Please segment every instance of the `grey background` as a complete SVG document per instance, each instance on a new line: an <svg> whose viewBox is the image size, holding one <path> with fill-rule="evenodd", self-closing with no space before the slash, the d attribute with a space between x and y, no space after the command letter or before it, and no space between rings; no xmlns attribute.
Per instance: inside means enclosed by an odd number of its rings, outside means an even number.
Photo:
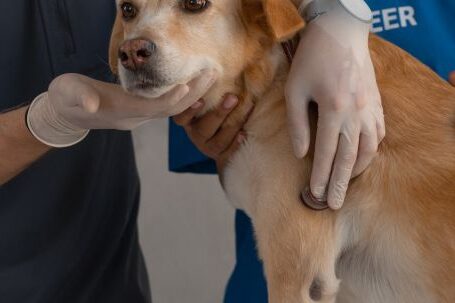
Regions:
<svg viewBox="0 0 455 303"><path fill-rule="evenodd" d="M172 174L167 171L167 146L168 125L166 120L155 120L141 127L134 132L137 162L142 184L142 195L139 219L141 242L148 267L154 303L221 303L225 286L234 265L234 210L227 201L216 176L208 176Z"/></svg>

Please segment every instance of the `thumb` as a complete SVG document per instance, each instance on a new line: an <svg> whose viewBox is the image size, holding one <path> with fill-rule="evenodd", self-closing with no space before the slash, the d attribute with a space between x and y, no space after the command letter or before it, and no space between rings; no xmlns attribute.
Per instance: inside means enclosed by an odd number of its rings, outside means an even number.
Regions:
<svg viewBox="0 0 455 303"><path fill-rule="evenodd" d="M77 74L64 74L53 80L49 87L49 94L55 102L54 105L62 106L68 109L78 109L90 113L94 113L98 111L100 104L100 98L98 90L95 86L98 82L102 85L108 85L96 80Z"/></svg>
<svg viewBox="0 0 455 303"><path fill-rule="evenodd" d="M79 103L83 110L88 113L93 114L97 112L98 112L100 105L100 97L96 89L95 89L90 86L85 85L81 87L81 91L79 95L80 101L79 99Z"/></svg>
<svg viewBox="0 0 455 303"><path fill-rule="evenodd" d="M286 95L287 109L289 125L289 129L293 146L295 157L300 158L305 157L308 152L310 144L310 132L309 109L310 97L305 92L300 89L295 89L296 84L289 84L286 88Z"/></svg>

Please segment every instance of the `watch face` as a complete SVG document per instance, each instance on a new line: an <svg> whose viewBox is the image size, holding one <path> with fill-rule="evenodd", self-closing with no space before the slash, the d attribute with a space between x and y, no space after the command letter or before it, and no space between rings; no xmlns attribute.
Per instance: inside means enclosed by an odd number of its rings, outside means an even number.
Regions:
<svg viewBox="0 0 455 303"><path fill-rule="evenodd" d="M372 14L371 10L365 2L366 1L352 0L338 0L343 7L350 13L355 17L364 22L371 22L372 20Z"/></svg>

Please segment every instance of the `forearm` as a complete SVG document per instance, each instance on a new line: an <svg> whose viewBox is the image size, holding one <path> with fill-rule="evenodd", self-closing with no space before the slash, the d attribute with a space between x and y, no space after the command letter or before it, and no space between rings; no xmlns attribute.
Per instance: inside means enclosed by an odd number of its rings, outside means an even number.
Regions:
<svg viewBox="0 0 455 303"><path fill-rule="evenodd" d="M30 165L41 157L51 148L41 143L34 138L26 127L25 119L26 107L23 107L6 113L0 114L0 186L4 184L19 174Z"/></svg>

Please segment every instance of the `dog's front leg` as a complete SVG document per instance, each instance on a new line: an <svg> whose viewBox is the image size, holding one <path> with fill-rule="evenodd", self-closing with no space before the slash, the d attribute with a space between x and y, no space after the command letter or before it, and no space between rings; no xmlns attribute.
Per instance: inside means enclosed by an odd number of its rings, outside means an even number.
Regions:
<svg viewBox="0 0 455 303"><path fill-rule="evenodd" d="M280 201L272 203L260 203L269 207L259 207L256 211L253 221L257 237L259 252L264 264L268 286L269 296L269 303L310 303L314 302L329 303L335 302L339 284L335 274L336 259L338 252L334 222L334 213L330 211L322 212L312 211L304 207L298 199L294 200L281 193L281 196L268 193L263 197L280 197Z"/></svg>

